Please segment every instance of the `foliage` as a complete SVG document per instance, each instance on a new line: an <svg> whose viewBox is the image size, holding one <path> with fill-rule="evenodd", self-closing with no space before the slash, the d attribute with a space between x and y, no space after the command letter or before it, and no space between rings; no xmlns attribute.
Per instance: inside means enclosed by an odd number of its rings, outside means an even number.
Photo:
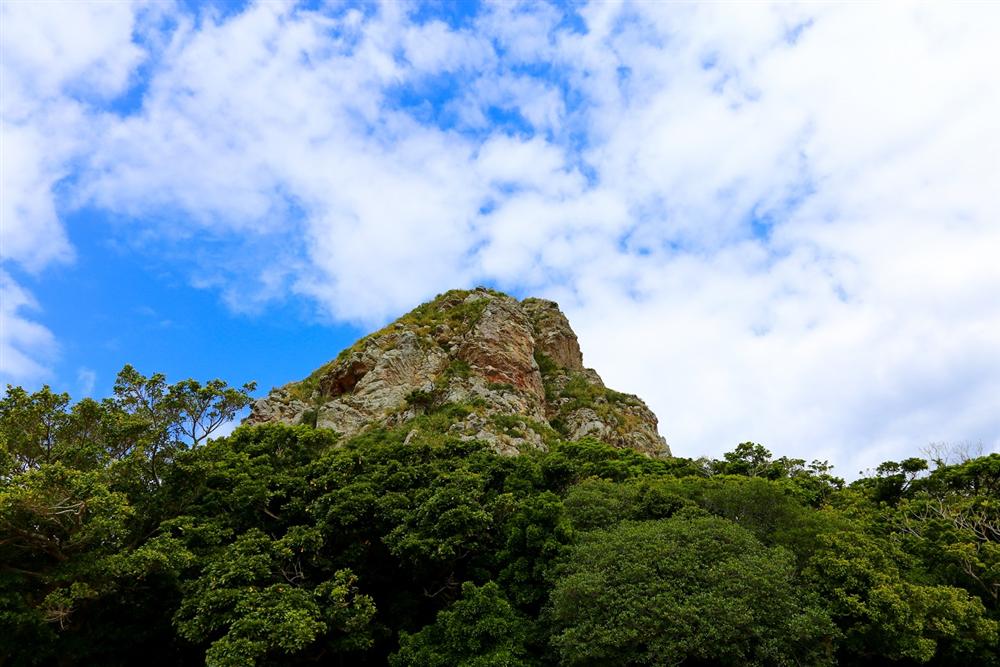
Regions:
<svg viewBox="0 0 1000 667"><path fill-rule="evenodd" d="M211 435L248 403L252 384L235 389L220 381L171 383L124 368L109 399L72 402L66 394L9 387L0 401L0 665L70 664L371 665L886 664L997 665L1000 579L1000 455L928 463L920 458L886 464L847 487L824 462L776 458L759 443L742 443L719 460L656 459L586 438L571 442L531 419L496 417L498 428L541 435L545 448L510 458L449 434L449 426L480 408L413 394L423 413L399 428L372 428L345 442L329 430L274 424L239 428L223 439ZM628 396L594 392L538 355L548 390L565 391L567 402L628 403ZM449 326L449 308L467 307L464 293L452 293L410 319L421 327ZM459 376L468 370L457 364L444 375Z"/></svg>
<svg viewBox="0 0 1000 667"><path fill-rule="evenodd" d="M920 663L928 662L937 655L943 659L976 652L979 647L996 646L997 623L986 617L982 602L964 590L948 586L924 585L906 580L897 561L906 559L890 544L860 532L829 533L822 538L823 545L811 559L805 573L815 590L819 591L845 635L841 650L845 653L894 660L908 659Z"/></svg>
<svg viewBox="0 0 1000 667"><path fill-rule="evenodd" d="M507 602L497 584L492 581L479 588L467 581L462 588L462 597L449 608L438 613L435 621L416 634L400 633L400 650L391 657L390 664L396 667L415 665L423 667L526 667L532 663L527 657L526 645L529 633L530 622Z"/></svg>
<svg viewBox="0 0 1000 667"><path fill-rule="evenodd" d="M831 648L837 631L817 599L806 591L797 590L793 560L787 550L763 547L749 532L726 520L687 510L669 519L621 523L613 528L589 534L573 552L559 576L551 597L552 642L565 665L612 664L678 664L687 659L730 665L797 664L824 664L832 661Z"/></svg>

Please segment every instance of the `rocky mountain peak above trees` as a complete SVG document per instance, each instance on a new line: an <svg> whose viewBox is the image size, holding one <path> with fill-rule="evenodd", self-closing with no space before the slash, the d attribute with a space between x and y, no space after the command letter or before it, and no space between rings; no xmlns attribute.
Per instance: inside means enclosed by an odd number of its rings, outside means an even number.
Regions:
<svg viewBox="0 0 1000 667"><path fill-rule="evenodd" d="M464 439L487 441L497 452L512 454L531 448L545 449L552 440L592 437L616 447L632 449L653 456L669 456L669 448L657 430L657 418L638 397L608 389L594 370L585 368L577 337L556 303L532 297L521 301L484 287L473 290L451 290L420 306L379 331L366 336L305 378L276 389L255 403L247 423L281 422L330 428L349 438L373 426L392 427L414 424L407 438L423 438L441 430ZM416 418L434 414L434 420Z"/></svg>

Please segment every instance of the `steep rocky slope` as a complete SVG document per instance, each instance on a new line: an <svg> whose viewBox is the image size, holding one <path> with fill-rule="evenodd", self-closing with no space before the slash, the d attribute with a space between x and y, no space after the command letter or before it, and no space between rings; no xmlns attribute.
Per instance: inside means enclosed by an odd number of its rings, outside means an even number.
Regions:
<svg viewBox="0 0 1000 667"><path fill-rule="evenodd" d="M425 303L387 327L358 341L305 379L277 389L254 404L248 423L275 421L312 424L352 436L373 425L396 427L429 413L443 415L435 424L460 437L484 440L501 453L516 453L528 448L544 448L553 438L578 439L588 435L618 447L631 448L653 456L669 456L669 447L657 431L657 418L638 397L609 390L595 371L584 367L577 337L555 302L532 298L521 301L492 290L478 288L472 291L453 290ZM418 437L420 426L414 426L408 437Z"/></svg>

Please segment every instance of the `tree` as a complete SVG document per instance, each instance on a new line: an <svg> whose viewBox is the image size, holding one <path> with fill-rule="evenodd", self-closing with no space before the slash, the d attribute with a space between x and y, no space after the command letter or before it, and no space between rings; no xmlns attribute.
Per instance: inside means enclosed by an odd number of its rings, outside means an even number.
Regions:
<svg viewBox="0 0 1000 667"><path fill-rule="evenodd" d="M149 472L155 484L161 480L158 469L164 458L168 458L179 448L200 446L223 424L233 419L237 413L253 402L250 393L257 387L253 381L235 389L219 378L203 384L190 378L168 386L164 374L155 374L149 377L144 376L129 364L118 373L114 388L113 406L139 425L136 446L142 449L149 463Z"/></svg>
<svg viewBox="0 0 1000 667"><path fill-rule="evenodd" d="M741 443L732 451L724 454L725 462L722 466L724 473L744 475L753 477L766 474L771 465L771 452L761 445L750 441Z"/></svg>
<svg viewBox="0 0 1000 667"><path fill-rule="evenodd" d="M248 403L252 383L235 390L217 379L205 385L189 380L169 386L161 374L146 378L127 365L119 375L113 397L98 402L87 398L71 406L68 395L55 393L47 386L33 393L11 386L0 400L0 660L11 654L14 662L43 660L47 649L75 655L79 661L110 665L122 647L141 643L170 625L148 597L163 600L172 596L172 582L189 556L176 541L166 540L156 530L165 510L160 501L160 473L176 453L205 442L209 434Z"/></svg>
<svg viewBox="0 0 1000 667"><path fill-rule="evenodd" d="M840 652L845 662L869 660L910 660L919 663L950 658L957 664L986 664L984 655L970 659L984 648L993 646L997 637L997 624L986 616L982 602L963 589L908 581L899 564L910 559L894 544L856 529L829 533L820 536L821 546L810 560L804 574L813 589L819 592L833 618L845 633Z"/></svg>
<svg viewBox="0 0 1000 667"><path fill-rule="evenodd" d="M508 597L516 603L530 607L535 611L540 603L546 598L550 584L548 573L550 567L564 552L573 537L573 532L564 514L563 505L559 498L549 491L528 497L519 504L505 523L503 530L503 545L497 555L497 560L501 568L499 578Z"/></svg>
<svg viewBox="0 0 1000 667"><path fill-rule="evenodd" d="M212 666L238 666L254 664L268 654L291 657L313 648L313 655L322 655L323 644L335 651L366 649L372 642L369 624L376 611L371 598L358 592L355 577L350 570L338 570L328 579L317 583L287 575L294 570L296 534L292 530L285 539L273 540L260 530L253 529L241 534L235 541L203 557L199 576L186 583L184 598L174 618L178 633L190 642L207 643L206 664Z"/></svg>
<svg viewBox="0 0 1000 667"><path fill-rule="evenodd" d="M40 390L30 394L22 388L8 385L5 395L0 400L0 479L36 468L42 464L54 462L61 456L60 445L61 437L70 419L68 410L69 396L64 393L55 393L46 385Z"/></svg>
<svg viewBox="0 0 1000 667"><path fill-rule="evenodd" d="M792 555L781 548L766 548L747 531L726 520L701 514L687 508L668 520L626 522L614 528L588 534L571 555L555 584L550 600L551 642L564 665L622 664L679 664L684 660L709 661L722 665L781 664L829 664L832 660L832 643L837 632L816 599L797 589Z"/></svg>
<svg viewBox="0 0 1000 667"><path fill-rule="evenodd" d="M941 465L923 481L919 489L901 502L894 517L899 529L905 536L909 550L921 557L928 568L942 582L961 586L981 596L986 604L993 609L1000 609L1000 454L993 454L952 465Z"/></svg>
<svg viewBox="0 0 1000 667"><path fill-rule="evenodd" d="M515 611L503 595L499 586L492 581L480 587L466 581L462 587L462 597L449 608L438 613L434 622L415 634L401 632L399 651L390 657L390 664L394 667L526 667L530 664L525 646L529 634L530 622Z"/></svg>

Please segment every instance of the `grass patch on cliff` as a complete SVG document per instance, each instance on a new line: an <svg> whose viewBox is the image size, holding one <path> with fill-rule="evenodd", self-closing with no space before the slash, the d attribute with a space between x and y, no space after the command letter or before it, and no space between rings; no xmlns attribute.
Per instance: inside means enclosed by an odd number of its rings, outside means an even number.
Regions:
<svg viewBox="0 0 1000 667"><path fill-rule="evenodd" d="M478 412L477 406L470 403L446 403L435 406L430 406L425 413L416 417L397 429L407 433L411 430L416 430L423 440L435 440L442 439L446 440L459 439L449 431L452 425L463 420L473 413Z"/></svg>
<svg viewBox="0 0 1000 667"><path fill-rule="evenodd" d="M528 430L534 431L547 446L552 446L561 439L559 433L548 424L525 417L515 415L495 414L490 417L493 424L504 433L512 437L525 438Z"/></svg>
<svg viewBox="0 0 1000 667"><path fill-rule="evenodd" d="M491 417L493 424L505 434L511 437L520 438L525 438L525 429L526 428L525 419L514 415L496 414Z"/></svg>
<svg viewBox="0 0 1000 667"><path fill-rule="evenodd" d="M548 372L542 375L548 403L559 403L558 412L550 422L551 427L563 437L570 437L568 421L569 414L582 409L590 409L596 414L599 420L608 426L619 436L623 436L641 426L642 418L626 409L630 407L642 407L642 403L637 397L610 389L594 383L581 373L570 373L567 379L561 382L566 376L557 376L559 369L551 370L553 362L543 354L537 353L536 360L540 358L539 367L545 362Z"/></svg>
<svg viewBox="0 0 1000 667"><path fill-rule="evenodd" d="M476 292L465 290L452 290L439 295L431 301L419 306L396 321L422 335L431 334L435 328L441 325L446 325L452 330L454 335L460 335L470 330L480 319L489 301L486 297L469 301L468 297ZM488 291L494 296L504 296L498 292Z"/></svg>
<svg viewBox="0 0 1000 667"><path fill-rule="evenodd" d="M435 390L443 393L454 378L468 379L471 375L471 367L466 361L459 359L452 359L442 372L437 375L434 380Z"/></svg>
<svg viewBox="0 0 1000 667"><path fill-rule="evenodd" d="M535 349L534 356L535 360L543 377L555 374L560 368L556 362L543 352Z"/></svg>
<svg viewBox="0 0 1000 667"><path fill-rule="evenodd" d="M587 407L593 408L602 404L636 406L642 405L637 397L612 390L590 382L587 378L579 374L574 374L563 386L559 394L559 398L570 399L565 405L565 409L572 410Z"/></svg>
<svg viewBox="0 0 1000 667"><path fill-rule="evenodd" d="M548 355L538 350L534 350L534 358L539 368L542 379L543 388L546 402L550 403L554 401L558 398L558 392L555 383L555 377L560 370L559 366Z"/></svg>

